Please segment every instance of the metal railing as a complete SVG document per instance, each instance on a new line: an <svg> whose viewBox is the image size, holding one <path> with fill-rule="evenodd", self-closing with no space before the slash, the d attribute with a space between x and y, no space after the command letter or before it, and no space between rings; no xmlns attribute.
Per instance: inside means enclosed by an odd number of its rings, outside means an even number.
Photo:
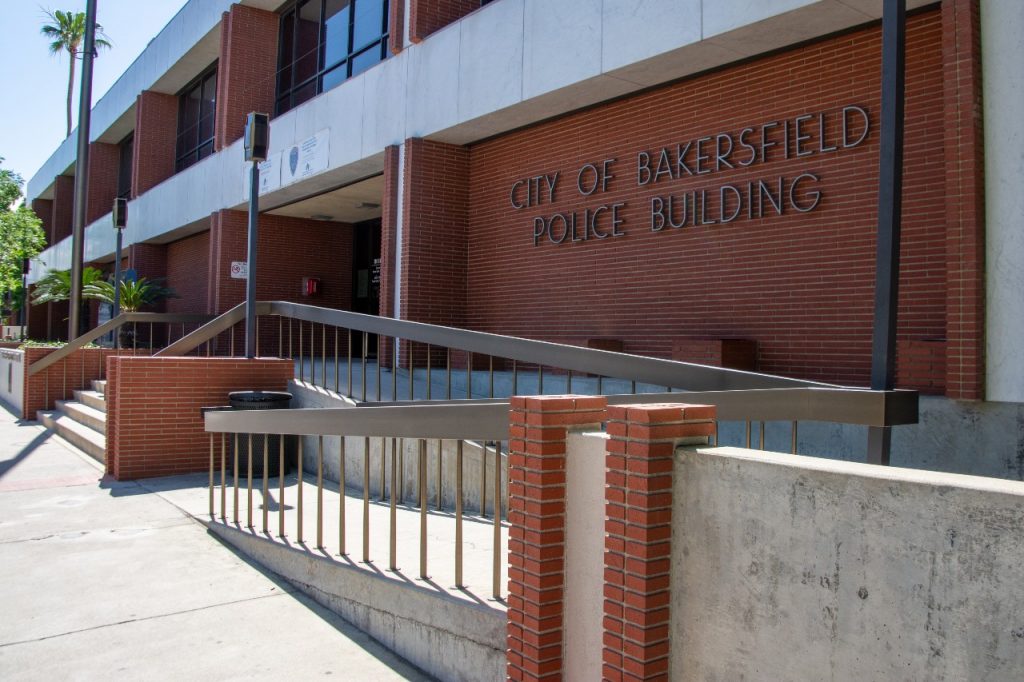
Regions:
<svg viewBox="0 0 1024 682"><path fill-rule="evenodd" d="M239 526L239 492L246 490L248 507L246 527L254 530L252 465L262 455L245 447L254 434L281 435L279 458L284 461L284 437L316 443L315 471L304 471L301 451L295 494L298 508L295 533L303 542L303 480L316 474L316 548L323 550L323 438L339 438L339 554L345 554L345 437L364 438L362 501L363 561L371 561L369 546L371 439L378 445L381 500L387 500L387 444L391 444L389 567L395 568L396 508L401 504L420 513L420 577L427 577L428 490L432 479L441 508L442 467L455 471L456 583L462 587L462 527L467 491L464 487L464 449L483 443L478 511L483 516L488 492L487 462L493 456L492 595L500 599L503 452L508 435L509 395L554 393L606 394L610 405L649 402L684 402L716 405L715 445L720 443L718 429L722 422L741 422L745 427L745 445L751 448L756 425L760 449L765 449L765 425L769 422L789 422L791 451L796 454L800 421L820 421L871 426L890 426L917 422L918 394L913 391L875 391L491 334L282 302L262 302L256 307L262 321L261 342L295 361L297 379L354 399L357 408L238 411L211 411L206 414L206 428L210 433L209 508L211 520L217 520L216 491L220 491L219 521L228 523L227 491L233 489L233 522ZM176 355L192 352L243 321L241 309L236 309L157 354ZM405 444L416 442L415 500L405 499ZM285 537L284 514L285 476L280 476L278 537ZM438 441L436 472L427 471L426 442ZM269 476L265 472L261 486L265 501L270 493ZM267 504L263 504L263 532L270 534ZM221 433L219 467L215 434ZM442 443L450 443L446 465ZM274 456L264 445L263 459Z"/></svg>
<svg viewBox="0 0 1024 682"><path fill-rule="evenodd" d="M307 502L303 490L307 477L304 461L302 435L316 438L316 471L308 471L309 477L315 476L315 550L328 551L325 538L324 471L324 438L339 437L338 525L337 554L347 556L346 536L345 437L363 438L362 523L362 562L373 562L370 549L371 461L370 438L377 439L380 473L379 500L389 502L388 570L397 571L398 507L419 512L418 576L426 580L430 575L428 560L429 481L431 474L427 459L427 441L436 441L435 510L442 511L442 469L445 456L444 440L452 444L455 476L454 505L455 541L453 547L455 587L465 589L464 575L465 463L464 452L467 445L480 449L480 493L475 516L487 519L487 465L491 457L491 597L501 600L501 576L504 559L502 536L503 496L507 465L503 445L508 433L508 409L494 403L471 405L421 405L378 407L360 410L348 408L245 411L207 411L205 418L210 440L209 481L209 514L212 522L218 518L216 501L219 488L219 521L243 527L239 506L247 509L244 527L255 532L253 467L262 455L262 486L257 479L256 492L262 495L262 534L271 535L269 500L276 487L278 513L276 537L286 538L286 438L295 436L298 450L294 493L296 512L293 530L296 544L305 544L304 522ZM407 499L405 481L406 443L414 442L416 477L412 500ZM270 438L263 438L262 453L253 450L253 434L278 435L278 452L270 453ZM277 486L270 486L271 456L279 458ZM390 485L387 476L389 442L390 446ZM229 520L228 490L233 501ZM218 460L216 434L221 434ZM245 503L240 503L240 493L245 490Z"/></svg>

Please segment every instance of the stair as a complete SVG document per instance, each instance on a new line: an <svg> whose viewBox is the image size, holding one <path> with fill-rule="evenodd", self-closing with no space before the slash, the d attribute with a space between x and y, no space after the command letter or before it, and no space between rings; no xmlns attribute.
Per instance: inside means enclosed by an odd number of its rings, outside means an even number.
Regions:
<svg viewBox="0 0 1024 682"><path fill-rule="evenodd" d="M105 393L106 381L92 381L92 391L78 390L74 391L74 400L56 401L56 409L52 411L39 411L36 418L46 427L53 430L60 436L101 463L105 462L106 439L105 435L106 415Z"/></svg>

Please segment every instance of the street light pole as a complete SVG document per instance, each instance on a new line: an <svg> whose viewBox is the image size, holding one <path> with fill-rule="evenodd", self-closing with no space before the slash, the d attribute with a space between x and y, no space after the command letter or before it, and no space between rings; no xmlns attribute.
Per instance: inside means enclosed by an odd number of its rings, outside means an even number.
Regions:
<svg viewBox="0 0 1024 682"><path fill-rule="evenodd" d="M87 0L82 57L83 61L78 124L77 155L75 175L70 294L68 340L73 341L80 334L80 318L82 298L82 285L84 245L84 232L86 216L86 203L88 187L88 172L92 82L97 6L97 0Z"/></svg>
<svg viewBox="0 0 1024 682"><path fill-rule="evenodd" d="M256 358L256 293L258 226L259 209L258 204L260 170L259 163L266 160L269 142L269 118L267 114L252 112L247 117L244 140L245 160L251 162L248 225L247 272L246 293L246 358Z"/></svg>

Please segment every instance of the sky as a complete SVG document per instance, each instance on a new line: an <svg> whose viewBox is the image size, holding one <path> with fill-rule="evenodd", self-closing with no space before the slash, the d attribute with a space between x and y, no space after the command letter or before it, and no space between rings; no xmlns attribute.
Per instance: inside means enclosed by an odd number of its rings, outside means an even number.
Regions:
<svg viewBox="0 0 1024 682"><path fill-rule="evenodd" d="M85 11L86 0L0 0L0 157L4 158L3 167L20 173L27 182L65 138L68 55L52 56L48 51L49 42L40 33L40 28L46 21L44 10ZM97 20L113 47L102 51L94 62L93 103L97 102L184 4L188 0L97 0ZM74 96L72 126L77 125L81 63L76 66L76 88Z"/></svg>

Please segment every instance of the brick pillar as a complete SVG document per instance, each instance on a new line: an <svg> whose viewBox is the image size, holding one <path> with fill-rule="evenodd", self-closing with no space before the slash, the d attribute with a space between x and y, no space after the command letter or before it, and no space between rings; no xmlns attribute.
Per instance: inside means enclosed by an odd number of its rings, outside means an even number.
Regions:
<svg viewBox="0 0 1024 682"><path fill-rule="evenodd" d="M117 194L118 178L120 159L120 149L118 145L98 142L94 142L90 144L89 159L89 179L87 196L86 225L90 224L112 211L113 201Z"/></svg>
<svg viewBox="0 0 1024 682"><path fill-rule="evenodd" d="M410 40L415 43L419 43L432 33L460 19L481 6L479 0L411 0L409 16Z"/></svg>
<svg viewBox="0 0 1024 682"><path fill-rule="evenodd" d="M669 680L670 576L673 460L676 447L683 444L706 444L714 431L715 407L706 405L653 404L630 406L610 406L607 411L606 500L603 677L609 680Z"/></svg>
<svg viewBox="0 0 1024 682"><path fill-rule="evenodd" d="M73 220L74 176L59 175L55 177L52 205L52 214L50 222L49 245L56 245L65 238L70 236L72 232Z"/></svg>
<svg viewBox="0 0 1024 682"><path fill-rule="evenodd" d="M276 13L233 3L228 12L224 12L221 24L221 44L218 71L215 134L215 149L219 151L228 146L243 135L246 114L253 111L273 114L276 82L275 76L280 18Z"/></svg>
<svg viewBox="0 0 1024 682"><path fill-rule="evenodd" d="M405 33L405 2L402 0L394 0L389 5L389 49L392 54L396 55L400 53L404 47Z"/></svg>
<svg viewBox="0 0 1024 682"><path fill-rule="evenodd" d="M982 399L984 395L985 250L984 229L984 176L980 27L978 0L944 0L942 4L942 30L945 113L947 273L946 321L946 396L957 399Z"/></svg>
<svg viewBox="0 0 1024 682"><path fill-rule="evenodd" d="M468 205L469 161L468 150L463 147L414 138L406 141L403 186L401 280L401 317L408 320L457 327L465 326L466 310L466 262L468 250ZM434 363L444 363L444 349L435 348ZM425 349L417 346L416 364L426 361ZM403 344L401 357L407 357Z"/></svg>
<svg viewBox="0 0 1024 682"><path fill-rule="evenodd" d="M41 222L41 227L48 241L51 235L53 215L53 201L44 199L34 199L31 204L32 209Z"/></svg>
<svg viewBox="0 0 1024 682"><path fill-rule="evenodd" d="M563 598L565 579L565 523L566 439L569 430L598 425L605 417L606 398L600 397L566 396L512 397L510 418L508 507L509 535L508 560L508 678L514 680L559 680L563 669Z"/></svg>
<svg viewBox="0 0 1024 682"><path fill-rule="evenodd" d="M137 97L132 168L132 198L140 196L175 173L175 150L177 130L178 97L152 91L144 91Z"/></svg>
<svg viewBox="0 0 1024 682"><path fill-rule="evenodd" d="M382 201L381 248L382 263L381 268L380 297L379 315L383 317L394 317L394 281L396 273L396 243L399 202L398 192L401 148L395 145L385 148L384 179L384 188ZM382 367L390 367L393 350L391 338L382 339L381 352ZM403 3L392 3L396 5Z"/></svg>

